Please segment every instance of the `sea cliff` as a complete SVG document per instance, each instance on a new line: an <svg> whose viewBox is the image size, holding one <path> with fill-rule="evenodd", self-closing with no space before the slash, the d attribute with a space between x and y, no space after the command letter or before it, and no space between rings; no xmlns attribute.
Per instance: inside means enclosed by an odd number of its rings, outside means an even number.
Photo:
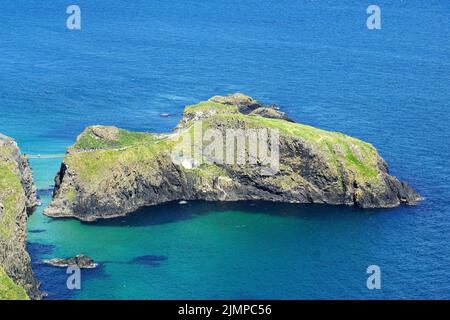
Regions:
<svg viewBox="0 0 450 320"><path fill-rule="evenodd" d="M114 127L94 126L86 128L78 137L76 143L69 148L56 178L53 201L44 213L53 217L73 217L85 221L123 216L142 207L170 201L187 200L225 201L256 200L296 203L310 203L355 206L363 208L389 208L404 204L414 204L421 199L412 188L389 174L388 166L371 144L337 132L331 132L294 122L274 105L265 105L242 93L226 96L216 96L206 101L186 107L181 120L173 132L169 134L136 133ZM276 167L267 167L261 159L252 157L250 150L257 145L249 140L240 146L232 145L232 150L251 160L242 162L219 161L215 158L205 162L191 154L182 153L174 157L174 150L194 136L199 127L200 133L211 128L216 135L227 137L230 129L238 133L233 140L241 135L264 131L276 131L277 145L272 144L268 146L269 153L278 152ZM212 146L206 142L192 147L203 154ZM226 152L225 142L221 151Z"/></svg>
<svg viewBox="0 0 450 320"><path fill-rule="evenodd" d="M0 134L0 300L5 299L37 299L42 296L38 289L39 285L32 271L30 258L26 250L27 222L28 216L37 205L36 190L33 183L32 173L27 158L21 154L17 145L14 140L4 135Z"/></svg>

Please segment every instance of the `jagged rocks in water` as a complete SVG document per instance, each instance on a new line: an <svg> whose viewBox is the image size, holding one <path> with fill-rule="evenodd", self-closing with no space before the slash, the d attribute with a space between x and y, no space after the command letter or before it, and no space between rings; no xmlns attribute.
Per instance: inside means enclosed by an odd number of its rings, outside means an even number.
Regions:
<svg viewBox="0 0 450 320"><path fill-rule="evenodd" d="M81 269L91 269L95 268L99 265L98 264L94 262L94 260L88 256L80 254L75 257L63 259L56 258L48 260L44 260L43 263L53 266L58 267L63 267L76 266Z"/></svg>

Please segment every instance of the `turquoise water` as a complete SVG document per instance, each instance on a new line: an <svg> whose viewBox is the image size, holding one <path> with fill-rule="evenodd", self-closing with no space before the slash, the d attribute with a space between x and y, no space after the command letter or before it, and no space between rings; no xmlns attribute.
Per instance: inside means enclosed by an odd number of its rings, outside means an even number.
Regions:
<svg viewBox="0 0 450 320"><path fill-rule="evenodd" d="M377 1L382 9L382 31L369 31L365 26L367 2L359 1L276 1L167 1L76 1L82 11L82 31L70 31L65 28L67 2L59 0L50 2L18 0L0 5L0 131L16 138L25 154L62 154L86 125L111 124L133 130L167 132L176 125L180 117L160 118L161 113L181 114L184 105L197 102L214 95L240 91L268 103L275 102L296 121L344 133L372 142L390 165L393 174L414 186L425 199L420 205L389 210L363 211L348 208L254 203L231 204L209 203L168 204L144 210L127 218L95 224L83 224L74 220L53 220L42 215L43 206L30 218L28 240L35 271L49 299L136 298L306 298L395 298L450 298L450 218L449 156L450 46L449 3L445 1ZM81 291L67 291L65 270L45 266L39 261L51 257L68 257L79 253L88 254L101 264L99 269L83 271ZM59 160L34 159L32 163L36 182L45 206L49 201L49 187L59 166ZM382 269L382 291L369 291L366 287L366 268L374 263Z"/></svg>

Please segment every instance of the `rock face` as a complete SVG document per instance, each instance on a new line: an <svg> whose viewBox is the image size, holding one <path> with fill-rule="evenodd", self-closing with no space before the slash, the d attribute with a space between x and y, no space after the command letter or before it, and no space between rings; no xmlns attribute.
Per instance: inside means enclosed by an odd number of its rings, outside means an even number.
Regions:
<svg viewBox="0 0 450 320"><path fill-rule="evenodd" d="M34 185L31 171L28 160L25 156L21 155L17 144L10 138L0 134L0 270L4 276L4 281L0 283L0 299L2 298L1 287L5 287L8 280L15 286L8 286L10 289L3 292L6 298L11 297L20 297L21 295L10 295L12 288L26 292L30 298L37 299L42 296L38 289L39 285L35 278L31 268L31 263L30 258L26 250L27 222L28 216L37 204L36 191Z"/></svg>
<svg viewBox="0 0 450 320"><path fill-rule="evenodd" d="M251 112L250 115L260 116L262 117L276 119L280 119L285 120L290 122L294 122L294 121L287 117L284 112L281 112L272 107L260 107Z"/></svg>
<svg viewBox="0 0 450 320"><path fill-rule="evenodd" d="M99 265L98 264L94 262L94 260L88 256L81 254L74 257L73 258L61 259L57 258L49 260L44 260L43 263L51 265L57 267L62 267L77 266L78 268L91 269L95 268Z"/></svg>
<svg viewBox="0 0 450 320"><path fill-rule="evenodd" d="M78 138L74 146L70 147L55 181L55 190L52 204L44 211L47 215L55 217L73 217L86 221L122 216L144 206L159 204L167 201L192 200L222 201L261 200L295 203L311 203L356 206L363 208L387 208L405 204L414 204L421 199L412 188L390 175L386 164L372 145L340 133L330 132L293 122L275 108L265 106L252 98L241 94L222 97L217 96L198 104L186 107L180 122L172 134L158 135L134 133L119 129L117 135L111 139L108 135L98 135L98 126L87 128ZM270 142L265 150L260 140L255 142L249 138L264 132ZM182 144L193 148L193 153L178 150ZM274 167L273 158L267 163L268 154L274 155L279 154ZM227 159L230 150L239 155L232 155L234 162ZM199 145L194 142L199 133L203 140ZM212 141L220 141L224 137L223 141L211 149ZM238 145L240 137L244 137L243 144ZM232 129L236 136L227 136Z"/></svg>

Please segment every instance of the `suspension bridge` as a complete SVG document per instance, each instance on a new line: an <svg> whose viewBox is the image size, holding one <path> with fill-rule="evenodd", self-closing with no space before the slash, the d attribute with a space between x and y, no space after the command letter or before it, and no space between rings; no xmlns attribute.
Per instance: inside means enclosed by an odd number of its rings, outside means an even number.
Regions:
<svg viewBox="0 0 450 320"><path fill-rule="evenodd" d="M27 157L30 159L60 159L65 157L65 154L27 154Z"/></svg>
<svg viewBox="0 0 450 320"><path fill-rule="evenodd" d="M58 159L65 158L66 154L24 154L30 159ZM110 148L81 150L77 150L75 153L79 154L80 153L88 153L102 151L122 151L136 146L132 145L134 146L127 146L119 148ZM159 143L159 140L158 142L155 143Z"/></svg>

